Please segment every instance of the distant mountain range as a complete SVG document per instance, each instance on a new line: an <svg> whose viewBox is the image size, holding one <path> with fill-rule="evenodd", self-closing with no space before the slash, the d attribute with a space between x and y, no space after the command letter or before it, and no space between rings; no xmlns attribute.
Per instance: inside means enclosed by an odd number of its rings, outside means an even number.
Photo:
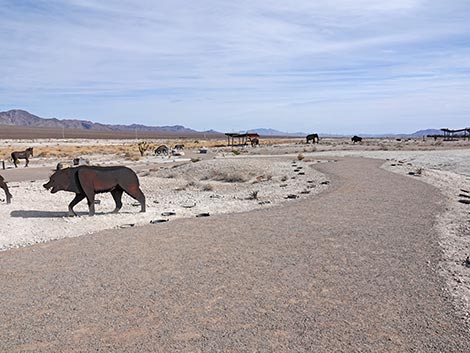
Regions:
<svg viewBox="0 0 470 353"><path fill-rule="evenodd" d="M8 125L26 127L69 129L76 129L102 131L139 131L156 132L187 133L197 133L197 131L180 125L168 126L148 126L139 124L125 125L114 125L97 123L85 120L70 119L42 118L23 110L12 110L4 112L0 112L0 125ZM216 133L218 132L210 131L208 133Z"/></svg>
<svg viewBox="0 0 470 353"><path fill-rule="evenodd" d="M0 125L4 125L33 128L69 129L108 132L130 132L128 131L180 134L200 134L219 135L223 133L214 130L202 131L197 131L180 125L166 126L148 126L140 124L123 125L103 124L85 120L71 119L41 118L26 111L17 109L4 112L0 112ZM428 135L437 135L443 133L438 129L427 129L425 130L420 130L410 134L359 134L363 137L413 137L417 138ZM258 128L245 131L250 132L257 133L261 136L305 137L308 133L300 132L289 133L269 128ZM350 135L319 133L322 137L350 137Z"/></svg>

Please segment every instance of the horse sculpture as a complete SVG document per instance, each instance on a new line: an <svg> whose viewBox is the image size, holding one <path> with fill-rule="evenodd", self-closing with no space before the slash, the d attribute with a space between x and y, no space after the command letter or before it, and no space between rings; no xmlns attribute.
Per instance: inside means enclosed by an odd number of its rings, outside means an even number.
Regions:
<svg viewBox="0 0 470 353"><path fill-rule="evenodd" d="M33 148L31 147L23 151L15 151L11 153L11 157L14 163L16 169L19 159L25 159L26 161L25 167L28 167L29 162L29 158L30 156L33 157Z"/></svg>
<svg viewBox="0 0 470 353"><path fill-rule="evenodd" d="M251 140L251 145L252 147L259 146L259 140L258 138L254 138L252 139Z"/></svg>
<svg viewBox="0 0 470 353"><path fill-rule="evenodd" d="M169 155L170 149L167 145L160 145L155 151L155 155L159 156L162 155Z"/></svg>
<svg viewBox="0 0 470 353"><path fill-rule="evenodd" d="M357 142L362 142L362 137L356 136L356 135L352 137L351 140L353 143L354 144Z"/></svg>
<svg viewBox="0 0 470 353"><path fill-rule="evenodd" d="M307 135L306 140L307 145L309 143L310 143L311 140L313 144L318 143L319 143L319 137L317 133L315 133Z"/></svg>
<svg viewBox="0 0 470 353"><path fill-rule="evenodd" d="M6 197L6 202L8 205L11 201L12 196L9 191L6 182L5 182L3 177L0 174L0 188L4 190Z"/></svg>

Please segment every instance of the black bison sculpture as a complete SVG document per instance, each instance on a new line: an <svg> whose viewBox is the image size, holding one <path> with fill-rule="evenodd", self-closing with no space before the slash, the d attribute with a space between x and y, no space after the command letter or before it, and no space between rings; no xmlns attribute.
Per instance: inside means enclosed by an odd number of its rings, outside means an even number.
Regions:
<svg viewBox="0 0 470 353"><path fill-rule="evenodd" d="M357 142L362 142L362 137L360 137L356 135L352 137L351 140L354 144Z"/></svg>
<svg viewBox="0 0 470 353"><path fill-rule="evenodd" d="M72 208L86 197L89 209L89 215L93 216L95 212L94 204L95 198L95 194L109 192L111 193L116 204L113 213L117 213L121 209L122 205L121 197L124 192L138 201L141 206L141 212L145 212L145 197L140 188L138 178L134 171L124 166L107 167L89 166L81 166L77 167L61 169L56 171L50 178L49 182L43 185L47 190L51 189L51 193L55 193L58 191L69 191L77 194L68 207L69 216L75 216L76 214Z"/></svg>

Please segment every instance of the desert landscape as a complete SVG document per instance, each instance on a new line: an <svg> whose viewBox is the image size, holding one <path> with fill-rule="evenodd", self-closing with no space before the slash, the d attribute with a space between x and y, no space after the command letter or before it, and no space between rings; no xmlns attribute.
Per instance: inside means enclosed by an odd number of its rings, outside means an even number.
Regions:
<svg viewBox="0 0 470 353"><path fill-rule="evenodd" d="M172 222L180 218L205 217L221 214L247 212L261 208L279 207L303 198L316 198L329 187L330 179L314 167L321 163L335 163L339 157L370 158L383 160L382 168L409 178L417 179L438 188L445 202L445 212L436 215L435 229L440 235L439 241L444 255L438 269L447 281L447 289L454 299L463 321L469 323L470 277L466 260L469 255L470 242L468 225L470 220L468 209L470 168L470 142L464 140L447 142L421 139L368 139L356 145L346 139L323 139L320 144L309 145L298 139L265 139L260 146L223 146L226 141L214 139L203 141L166 139L150 140L148 149L142 157L138 150L138 143L132 140L84 139L57 140L53 139L17 140L1 140L0 154L6 161L7 169L1 172L7 181L13 196L12 204L1 204L2 230L0 234L0 249L4 251L63 238L85 236L108 229L120 229L153 224L157 232L160 223ZM60 162L72 164L72 159L78 157L98 166L125 165L136 171L146 198L147 213L139 213L139 204L129 196L124 196L124 206L119 214L110 214L115 204L110 194L99 194L97 198L97 216L89 217L85 200L75 207L79 217L67 217L67 206L73 197L73 193L61 192L53 195L42 187ZM8 159L9 152L34 146L35 155L26 169L22 164L16 170ZM164 144L171 146L179 143L187 145L184 152L177 156L156 156L153 149ZM208 153L200 154L200 148L208 148Z"/></svg>

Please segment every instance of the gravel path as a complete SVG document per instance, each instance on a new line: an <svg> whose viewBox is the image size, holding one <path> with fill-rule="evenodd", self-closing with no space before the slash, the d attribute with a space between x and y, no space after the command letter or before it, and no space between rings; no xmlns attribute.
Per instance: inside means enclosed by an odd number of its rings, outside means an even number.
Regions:
<svg viewBox="0 0 470 353"><path fill-rule="evenodd" d="M470 352L470 333L456 317L436 268L441 256L433 226L435 215L442 210L441 196L436 189L426 184L379 169L381 162L367 159L345 159L334 163L319 164L316 168L330 176L330 190L319 196L268 209L248 213L189 219L62 240L0 253L0 351L15 352L99 351L104 352L394 352Z"/></svg>

